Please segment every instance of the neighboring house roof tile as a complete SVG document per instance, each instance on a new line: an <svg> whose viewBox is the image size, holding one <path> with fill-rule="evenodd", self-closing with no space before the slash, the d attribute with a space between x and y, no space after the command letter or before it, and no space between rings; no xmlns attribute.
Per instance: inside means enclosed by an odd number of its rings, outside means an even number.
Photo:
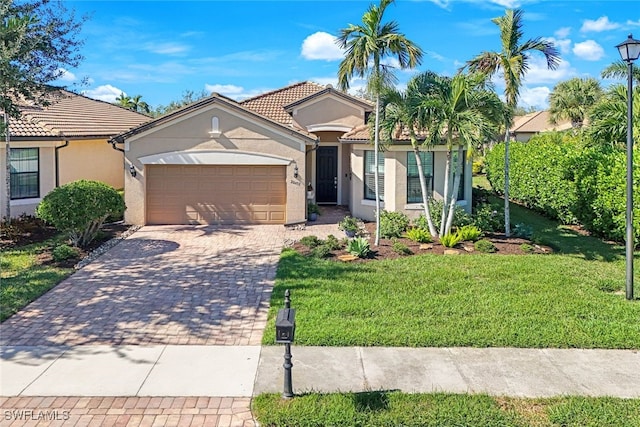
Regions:
<svg viewBox="0 0 640 427"><path fill-rule="evenodd" d="M11 136L18 138L41 137L99 137L112 136L152 120L148 116L102 101L96 100L63 90L50 94L50 105L43 107L31 105L25 105L20 108L23 116L19 119L10 118L9 125Z"/></svg>
<svg viewBox="0 0 640 427"><path fill-rule="evenodd" d="M549 131L557 131L571 129L572 126L570 121L563 121L557 124L551 123L550 116L548 111L539 111L520 116L516 116L510 131L513 133L537 133Z"/></svg>

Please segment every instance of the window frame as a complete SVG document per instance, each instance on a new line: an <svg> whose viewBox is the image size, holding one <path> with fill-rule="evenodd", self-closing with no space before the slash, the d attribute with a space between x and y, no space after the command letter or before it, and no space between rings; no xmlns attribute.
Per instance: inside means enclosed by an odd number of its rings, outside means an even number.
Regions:
<svg viewBox="0 0 640 427"><path fill-rule="evenodd" d="M371 200L375 201L375 187L369 189L368 183L369 179L375 186L375 170L368 172L367 170L369 165L373 165L375 157L375 150L365 150L363 158L364 173L363 174L363 198L366 200ZM380 201L384 201L384 176L385 158L383 152L378 152L378 164ZM367 194L370 189L371 194Z"/></svg>
<svg viewBox="0 0 640 427"><path fill-rule="evenodd" d="M419 174L416 163L415 168L416 172L415 175L411 174L410 173L409 163L411 158L415 163L415 155L413 151L407 151L407 158L406 177L407 183L406 200L407 204L412 204L423 203L419 178ZM433 195L434 187L433 171L434 169L434 151L421 151L420 155L422 159L423 169L425 173L425 179L427 179L427 188L431 196ZM419 200L410 200L410 192L412 187L410 184L411 180L417 180L417 189L419 192ZM425 160L423 155L426 155L431 154L430 169L430 174L425 171Z"/></svg>
<svg viewBox="0 0 640 427"><path fill-rule="evenodd" d="M40 151L38 147L21 147L17 148L11 148L9 161L10 165L10 175L11 189L10 200L14 200L35 199L40 198ZM13 158L14 153L26 150L35 150L35 161L37 165L36 171L31 170L27 171L14 172L14 162L27 161L33 161L34 159L29 159L25 160ZM33 189L29 188L30 191L26 192L26 194L17 194L17 189L22 187L16 184L20 176L31 177L35 176L36 180L35 185L35 192L32 192Z"/></svg>

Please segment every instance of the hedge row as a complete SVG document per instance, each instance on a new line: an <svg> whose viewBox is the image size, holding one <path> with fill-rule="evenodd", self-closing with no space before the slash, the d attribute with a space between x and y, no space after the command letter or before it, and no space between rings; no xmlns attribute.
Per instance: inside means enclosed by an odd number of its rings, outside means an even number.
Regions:
<svg viewBox="0 0 640 427"><path fill-rule="evenodd" d="M615 241L624 241L626 213L626 153L622 150L590 144L579 136L556 132L537 135L527 142L510 142L510 198L549 217L567 224L579 223L595 234ZM504 187L504 144L497 144L486 157L487 178L495 190L502 194ZM634 212L634 224L637 239L640 234L640 210L637 203ZM637 187L634 191L634 200L640 201L640 192ZM634 167L634 181L638 182L640 171ZM640 155L635 154L634 164L640 164Z"/></svg>

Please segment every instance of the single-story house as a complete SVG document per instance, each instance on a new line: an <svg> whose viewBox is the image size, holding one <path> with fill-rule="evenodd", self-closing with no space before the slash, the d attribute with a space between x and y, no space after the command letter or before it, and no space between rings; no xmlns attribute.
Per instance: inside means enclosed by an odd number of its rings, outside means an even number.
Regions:
<svg viewBox="0 0 640 427"><path fill-rule="evenodd" d="M571 121L567 120L562 120L555 124L550 121L550 115L548 110L529 113L521 116L515 116L510 131L511 139L516 141L525 142L538 133L553 131L562 131L572 129Z"/></svg>
<svg viewBox="0 0 640 427"><path fill-rule="evenodd" d="M148 116L131 111L106 102L95 100L62 89L51 94L50 105L46 107L25 105L21 107L21 119L9 119L9 129L11 153L10 164L11 216L16 217L22 214L31 215L44 196L56 187L80 179L88 179L102 181L118 189L124 188L124 153L112 149L107 141L112 137L152 119ZM6 138L0 138L0 200L3 215L6 204Z"/></svg>
<svg viewBox="0 0 640 427"><path fill-rule="evenodd" d="M255 223L292 224L305 222L308 200L319 204L348 206L354 216L369 220L374 219L374 151L365 125L374 108L370 102L344 93L331 87L308 82L301 82L239 102L215 93L208 97L115 137L111 141L115 148L125 152L125 221L134 224L193 224ZM414 155L409 141L401 138L380 155L378 167L384 209L405 212L414 217L421 213L421 195ZM435 198L442 198L446 155L445 146L437 146L423 153L424 172L429 176L429 186ZM471 170L466 164L460 194L461 204L468 206L471 196Z"/></svg>

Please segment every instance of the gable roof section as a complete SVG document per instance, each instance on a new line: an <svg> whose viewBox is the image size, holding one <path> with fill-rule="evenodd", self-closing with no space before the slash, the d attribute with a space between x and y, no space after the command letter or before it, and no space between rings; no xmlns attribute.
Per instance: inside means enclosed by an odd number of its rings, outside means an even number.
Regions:
<svg viewBox="0 0 640 427"><path fill-rule="evenodd" d="M367 112L371 112L373 109L373 104L361 98L355 97L338 90L334 89L331 85L327 85L324 89L302 98L282 107L289 113L293 111L295 107L301 105L325 95L330 94L341 98L350 103L358 105Z"/></svg>
<svg viewBox="0 0 640 427"><path fill-rule="evenodd" d="M217 93L213 93L209 97L202 99L154 120L111 138L110 142L115 143L123 143L126 139L178 119L207 106L216 103L244 113L278 128L285 131L290 134L292 132L306 139L313 144L316 140L315 136L303 130L293 128L256 112L240 104L232 99Z"/></svg>
<svg viewBox="0 0 640 427"><path fill-rule="evenodd" d="M10 118L9 125L11 137L22 139L34 138L87 137L110 137L149 121L151 117L102 101L96 100L64 90L60 90L51 94L50 105L45 107L30 105L26 105L19 107L23 116L19 119Z"/></svg>
<svg viewBox="0 0 640 427"><path fill-rule="evenodd" d="M550 122L550 116L548 111L539 111L520 116L516 116L510 131L513 133L536 133L550 131L557 131L571 129L572 127L570 121L563 121L555 125Z"/></svg>
<svg viewBox="0 0 640 427"><path fill-rule="evenodd" d="M322 91L326 88L316 83L304 81L280 89L265 93L243 101L239 104L245 107L282 124L293 127L293 121L291 116L285 109L285 107L299 100L303 99Z"/></svg>

